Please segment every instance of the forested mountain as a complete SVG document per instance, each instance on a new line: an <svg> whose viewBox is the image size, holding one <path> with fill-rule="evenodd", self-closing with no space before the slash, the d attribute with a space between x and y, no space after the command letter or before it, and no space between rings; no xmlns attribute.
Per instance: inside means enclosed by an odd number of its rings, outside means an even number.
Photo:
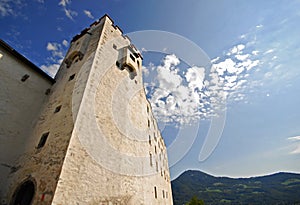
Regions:
<svg viewBox="0 0 300 205"><path fill-rule="evenodd" d="M239 204L264 205L300 205L300 174L286 173L278 173L266 176L247 178L241 178L237 179L225 177L215 177L204 173L200 171L186 171L176 179L172 181L172 191L173 193L174 205L181 205L187 203L194 196L205 201L205 205Z"/></svg>

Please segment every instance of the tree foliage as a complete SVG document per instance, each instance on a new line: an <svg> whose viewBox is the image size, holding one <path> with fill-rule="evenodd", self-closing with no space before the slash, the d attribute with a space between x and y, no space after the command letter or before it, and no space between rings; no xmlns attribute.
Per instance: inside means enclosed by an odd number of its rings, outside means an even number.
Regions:
<svg viewBox="0 0 300 205"><path fill-rule="evenodd" d="M190 202L189 202L185 205L205 205L203 200L199 200L196 196L193 196Z"/></svg>

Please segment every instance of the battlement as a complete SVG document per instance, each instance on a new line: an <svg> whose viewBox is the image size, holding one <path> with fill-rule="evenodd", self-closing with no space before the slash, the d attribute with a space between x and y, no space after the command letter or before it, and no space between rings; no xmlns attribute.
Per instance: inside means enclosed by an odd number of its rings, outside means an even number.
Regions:
<svg viewBox="0 0 300 205"><path fill-rule="evenodd" d="M74 42L87 33L89 33L89 30L99 25L99 24L103 24L106 21L108 21L115 30L119 33L121 34L119 35L123 35L123 32L118 26L114 25L114 21L106 14L99 19L94 22L88 27L81 31L79 35L78 33L76 36L75 35L71 41L71 43Z"/></svg>

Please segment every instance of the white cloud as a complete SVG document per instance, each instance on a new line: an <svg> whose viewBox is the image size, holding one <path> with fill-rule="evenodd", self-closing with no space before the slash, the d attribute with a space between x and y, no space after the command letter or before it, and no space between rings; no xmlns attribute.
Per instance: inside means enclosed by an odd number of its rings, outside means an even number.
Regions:
<svg viewBox="0 0 300 205"><path fill-rule="evenodd" d="M50 51L54 51L58 50L57 45L58 44L54 43L48 42L47 46L47 50Z"/></svg>
<svg viewBox="0 0 300 205"><path fill-rule="evenodd" d="M69 44L67 40L63 40L62 43L66 48L68 45Z"/></svg>
<svg viewBox="0 0 300 205"><path fill-rule="evenodd" d="M288 153L291 154L300 154L300 136L296 136L287 138L289 141L293 142L293 145L289 147L293 150Z"/></svg>
<svg viewBox="0 0 300 205"><path fill-rule="evenodd" d="M92 11L85 10L83 11L85 15L89 18L94 19L94 17L91 12Z"/></svg>
<svg viewBox="0 0 300 205"><path fill-rule="evenodd" d="M46 73L52 77L54 77L57 72L59 68L60 64L51 64L49 65L42 65L41 68L42 70L46 72Z"/></svg>
<svg viewBox="0 0 300 205"><path fill-rule="evenodd" d="M69 19L73 20L73 17L77 16L79 14L77 12L69 9L64 8L65 14Z"/></svg>
<svg viewBox="0 0 300 205"><path fill-rule="evenodd" d="M188 124L195 120L200 118L199 111L201 94L199 93L202 89L204 84L203 79L204 81L205 72L204 68L197 67L195 66L187 69L187 71L185 74L179 73L179 69L176 67L180 64L180 60L174 55L166 55L161 65L157 66L153 71L153 66L147 71L152 71L157 73L156 80L150 89L146 88L148 92L152 92L149 100L151 101L153 111L158 118L165 123L172 122L184 124Z"/></svg>
<svg viewBox="0 0 300 205"><path fill-rule="evenodd" d="M64 41L63 39L62 44L54 42L48 42L46 48L47 51L51 52L51 58L50 56L47 60L49 61L45 64L43 65L41 65L41 69L45 71L47 73L52 77L54 77L59 68L59 67L62 62L64 57L64 53L66 52L66 46L68 43L65 39Z"/></svg>
<svg viewBox="0 0 300 205"><path fill-rule="evenodd" d="M239 61L243 61L250 57L250 54L246 54L242 55L239 54L235 55L236 59L241 60Z"/></svg>
<svg viewBox="0 0 300 205"><path fill-rule="evenodd" d="M265 52L263 53L266 54L273 53L274 51L274 49L270 49Z"/></svg>
<svg viewBox="0 0 300 205"><path fill-rule="evenodd" d="M241 44L234 46L229 52L228 54L230 55L235 54L241 54L243 50L245 47L245 45Z"/></svg>
<svg viewBox="0 0 300 205"><path fill-rule="evenodd" d="M300 141L300 136L293 136L295 137L291 137L287 138L288 140L293 141Z"/></svg>
<svg viewBox="0 0 300 205"><path fill-rule="evenodd" d="M59 5L63 6L64 7L65 7L72 2L70 1L72 0L61 0L59 3Z"/></svg>
<svg viewBox="0 0 300 205"><path fill-rule="evenodd" d="M72 10L68 8L67 8L70 3L71 5L71 0L61 0L58 5L62 6L65 13L65 14L69 19L74 20L73 17L77 16L78 14L77 12Z"/></svg>
<svg viewBox="0 0 300 205"><path fill-rule="evenodd" d="M17 16L18 14L18 12L16 12L17 9L23 6L23 3L19 0L0 0L0 15L4 17L5 16Z"/></svg>

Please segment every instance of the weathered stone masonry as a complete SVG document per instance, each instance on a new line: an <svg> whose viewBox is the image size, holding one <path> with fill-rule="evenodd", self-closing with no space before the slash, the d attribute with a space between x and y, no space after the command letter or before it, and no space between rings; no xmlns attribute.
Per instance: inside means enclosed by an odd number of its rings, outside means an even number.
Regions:
<svg viewBox="0 0 300 205"><path fill-rule="evenodd" d="M55 79L56 83L49 81L45 76L37 78L39 85L44 84L35 95L31 94L23 98L39 98L35 111L29 122L19 131L12 136L17 139L23 130L31 130L25 135L21 136L22 140L18 144L19 153L7 159L1 159L1 163L8 166L0 168L6 175L1 185L0 194L2 204L15 204L24 200L24 195L33 197L31 204L53 204L57 205L72 204L172 204L172 196L167 158L165 145L158 129L157 124L152 114L151 107L145 96L142 79L142 57L127 37L123 36L122 32L106 15L73 38L70 47ZM9 138L10 132L5 131L0 140L5 141ZM33 74L29 73L29 78L23 75L25 82L31 80ZM26 189L33 191L26 193L21 190ZM1 126L1 130L7 130L6 126ZM23 116L22 120L26 120L27 116ZM29 105L32 100L27 100ZM10 148L14 148L13 142Z"/></svg>

